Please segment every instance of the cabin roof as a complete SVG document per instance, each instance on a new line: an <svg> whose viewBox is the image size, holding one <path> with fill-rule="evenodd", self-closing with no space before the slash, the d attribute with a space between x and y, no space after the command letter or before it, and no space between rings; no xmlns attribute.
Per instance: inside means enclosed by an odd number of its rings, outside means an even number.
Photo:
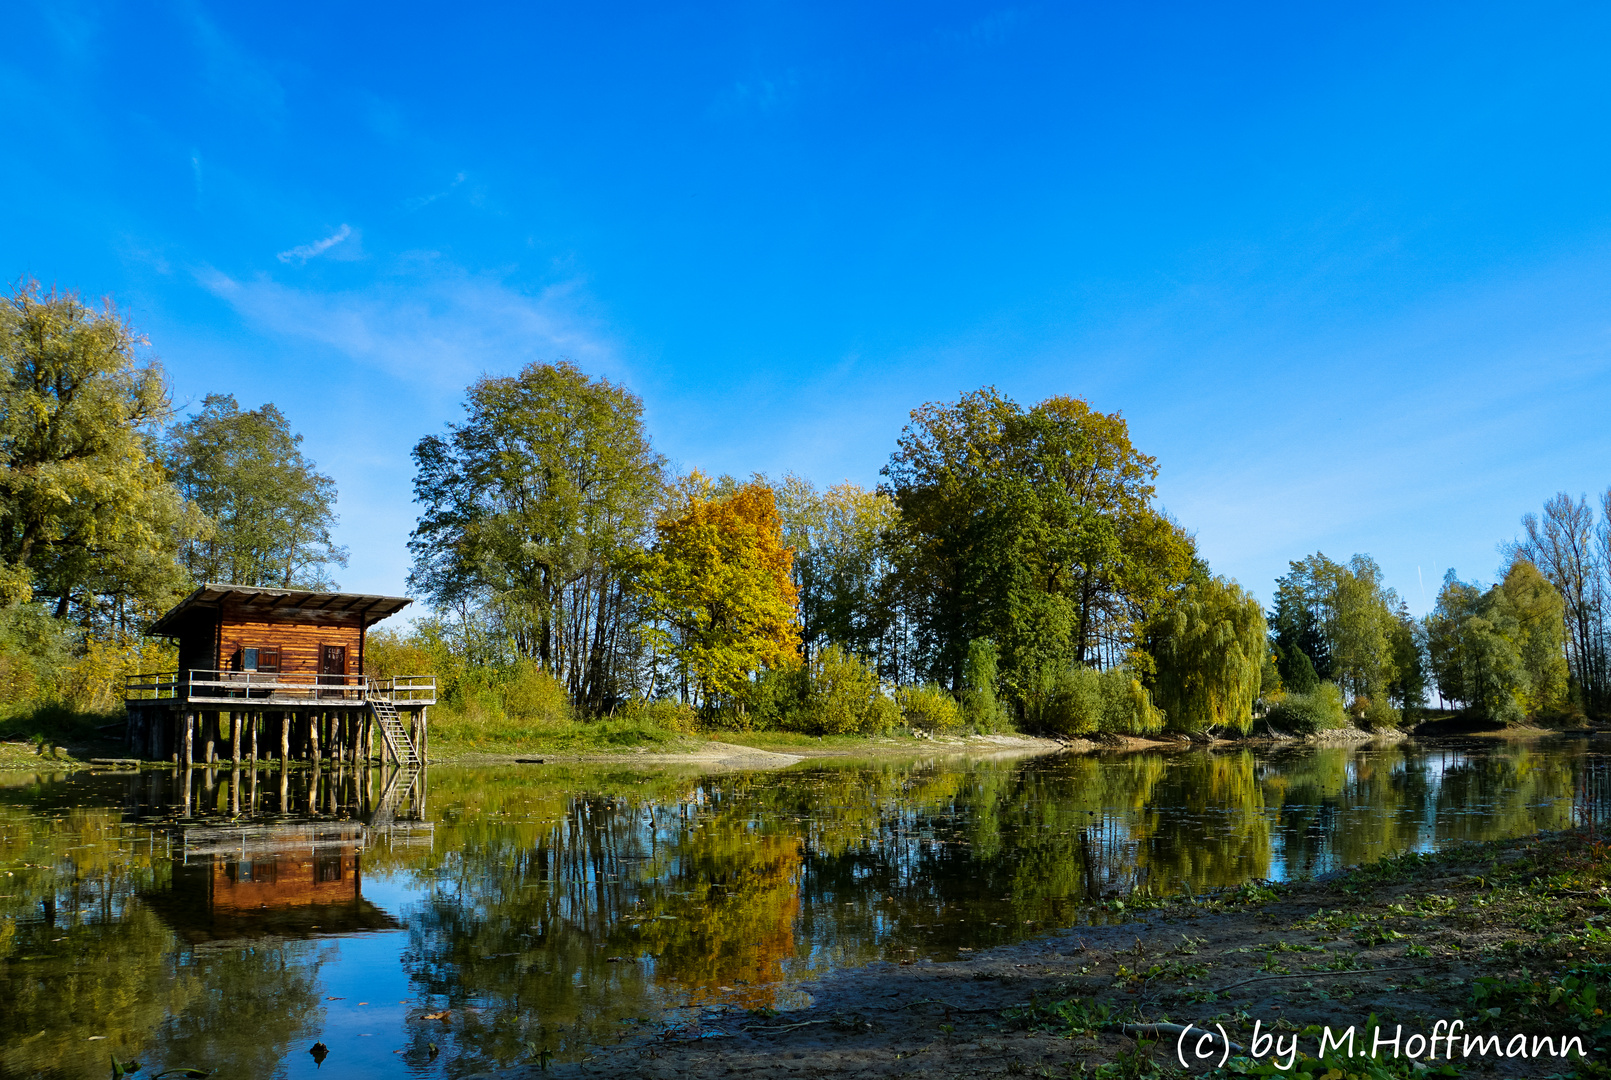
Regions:
<svg viewBox="0 0 1611 1080"><path fill-rule="evenodd" d="M183 624L191 613L198 610L216 610L226 603L237 603L247 609L248 613L268 616L294 613L304 616L326 613L336 616L357 616L366 627L395 613L412 602L409 598L374 595L251 587L206 582L155 622L149 631L154 636L180 637Z"/></svg>

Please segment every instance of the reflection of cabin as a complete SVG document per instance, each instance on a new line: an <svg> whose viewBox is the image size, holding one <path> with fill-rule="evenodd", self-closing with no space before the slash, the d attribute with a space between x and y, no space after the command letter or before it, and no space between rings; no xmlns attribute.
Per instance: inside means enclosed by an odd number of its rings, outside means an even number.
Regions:
<svg viewBox="0 0 1611 1080"><path fill-rule="evenodd" d="M436 701L434 679L423 677L372 680L363 673L367 628L411 603L406 598L205 584L156 621L150 633L178 640L178 671L130 676L127 687L128 745L146 756L183 763L258 760L259 750L282 759L368 759L381 752L407 767L424 762L427 708Z"/></svg>
<svg viewBox="0 0 1611 1080"><path fill-rule="evenodd" d="M177 830L171 888L146 898L181 935L193 943L254 937L259 935L316 936L398 928L397 921L361 896L361 855L365 838L364 826L354 822L309 822L296 824L228 826L214 825L184 826Z"/></svg>

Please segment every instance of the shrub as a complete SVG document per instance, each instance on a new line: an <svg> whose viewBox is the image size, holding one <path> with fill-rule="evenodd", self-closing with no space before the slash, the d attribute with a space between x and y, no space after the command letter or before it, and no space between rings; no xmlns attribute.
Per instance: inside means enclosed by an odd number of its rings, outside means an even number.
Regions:
<svg viewBox="0 0 1611 1080"><path fill-rule="evenodd" d="M571 706L567 689L559 679L545 670L534 660L522 659L498 672L495 684L501 693L503 711L512 718L543 724L559 724L571 719Z"/></svg>
<svg viewBox="0 0 1611 1080"><path fill-rule="evenodd" d="M1028 707L1028 716L1035 725L1054 734L1072 736L1100 733L1140 736L1154 733L1162 729L1164 718L1131 670L1122 667L1102 670L1070 664L1043 674Z"/></svg>
<svg viewBox="0 0 1611 1080"><path fill-rule="evenodd" d="M1331 681L1320 682L1315 690L1309 693L1289 693L1280 701L1272 705L1265 717L1270 725L1279 730L1293 734L1312 734L1319 731L1341 729L1349 726L1340 689Z"/></svg>
<svg viewBox="0 0 1611 1080"><path fill-rule="evenodd" d="M746 695L747 713L752 727L762 730L795 728L802 722L801 715L806 707L810 686L809 673L803 664L794 664L762 669L751 683Z"/></svg>
<svg viewBox="0 0 1611 1080"><path fill-rule="evenodd" d="M901 720L900 708L883 691L877 672L858 657L834 645L818 652L809 669L810 682L805 709L796 722L798 729L810 734L879 734L897 725Z"/></svg>
<svg viewBox="0 0 1611 1080"><path fill-rule="evenodd" d="M689 705L669 699L656 699L645 701L633 699L620 708L616 715L622 720L638 724L648 724L666 731L682 734L692 734L698 730L698 719L696 711Z"/></svg>
<svg viewBox="0 0 1611 1080"><path fill-rule="evenodd" d="M1011 727L1006 709L997 697L998 651L994 642L987 639L974 639L969 644L962 675L961 711L964 721L978 731L991 733L1002 727Z"/></svg>
<svg viewBox="0 0 1611 1080"><path fill-rule="evenodd" d="M956 699L947 691L935 684L904 687L897 692L896 701L908 726L916 730L931 733L939 733L961 729L963 722L962 711Z"/></svg>
<svg viewBox="0 0 1611 1080"><path fill-rule="evenodd" d="M1384 698L1369 698L1364 701L1358 717L1365 730L1378 731L1397 729L1402 716L1399 711L1391 706Z"/></svg>

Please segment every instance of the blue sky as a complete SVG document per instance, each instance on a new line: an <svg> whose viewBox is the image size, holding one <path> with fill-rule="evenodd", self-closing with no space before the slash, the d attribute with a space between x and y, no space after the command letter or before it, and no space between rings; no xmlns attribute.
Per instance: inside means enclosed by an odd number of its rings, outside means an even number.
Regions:
<svg viewBox="0 0 1611 1080"><path fill-rule="evenodd" d="M1210 564L1267 598L1289 558L1371 552L1417 612L1447 568L1490 580L1521 515L1559 489L1591 496L1611 485L1611 187L1611 10L1601 5L1124 5L812 4L653 5L83 4L11 4L0 53L8 132L0 145L0 269L115 301L150 338L182 406L215 391L281 406L339 488L347 588L394 593L405 588L412 444L455 418L470 379L564 356L641 394L654 442L682 467L875 483L910 409L990 383L1024 403L1063 392L1126 415L1136 444L1159 459L1161 502L1195 533Z"/></svg>

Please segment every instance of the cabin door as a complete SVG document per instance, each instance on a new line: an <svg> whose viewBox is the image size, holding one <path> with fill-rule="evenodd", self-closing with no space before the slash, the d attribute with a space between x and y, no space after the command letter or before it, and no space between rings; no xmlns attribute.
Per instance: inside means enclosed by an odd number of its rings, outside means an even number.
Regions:
<svg viewBox="0 0 1611 1080"><path fill-rule="evenodd" d="M320 674L322 683L329 685L344 685L346 670L346 646L325 645L322 649Z"/></svg>

